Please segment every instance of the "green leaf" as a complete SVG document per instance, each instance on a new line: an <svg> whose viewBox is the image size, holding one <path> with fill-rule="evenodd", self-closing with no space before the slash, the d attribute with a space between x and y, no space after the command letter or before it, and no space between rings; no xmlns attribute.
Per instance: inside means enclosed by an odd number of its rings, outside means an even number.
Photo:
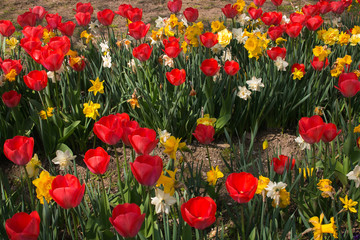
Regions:
<svg viewBox="0 0 360 240"><path fill-rule="evenodd" d="M185 240L192 239L192 231L191 227L187 224L185 224L185 225L182 232L182 239Z"/></svg>
<svg viewBox="0 0 360 240"><path fill-rule="evenodd" d="M75 131L76 127L80 124L81 121L79 120L77 121L76 121L71 124L67 127L65 127L63 131L63 135L59 140L60 143L66 141L67 138L71 136L71 134Z"/></svg>

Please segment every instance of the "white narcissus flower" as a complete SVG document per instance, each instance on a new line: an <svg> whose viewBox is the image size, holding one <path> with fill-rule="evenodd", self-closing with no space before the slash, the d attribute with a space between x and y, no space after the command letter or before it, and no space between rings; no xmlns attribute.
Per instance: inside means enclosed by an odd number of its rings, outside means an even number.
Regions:
<svg viewBox="0 0 360 240"><path fill-rule="evenodd" d="M136 64L134 59L131 59L128 63L128 65L132 70L135 74L136 72Z"/></svg>
<svg viewBox="0 0 360 240"><path fill-rule="evenodd" d="M111 68L112 64L112 60L110 54L108 53L104 56L102 56L103 63L103 67L110 68Z"/></svg>
<svg viewBox="0 0 360 240"><path fill-rule="evenodd" d="M102 52L107 52L109 50L108 41L103 41L105 42L100 43L101 51Z"/></svg>
<svg viewBox="0 0 360 240"><path fill-rule="evenodd" d="M242 28L237 28L232 29L232 30L234 38L235 39L240 43L242 44L246 44L245 43L248 38L248 36L243 36L244 34L244 32Z"/></svg>
<svg viewBox="0 0 360 240"><path fill-rule="evenodd" d="M310 144L305 142L303 138L300 136L296 138L295 141L299 146L301 150L309 149L311 148Z"/></svg>
<svg viewBox="0 0 360 240"><path fill-rule="evenodd" d="M170 68L174 68L174 63L173 58L168 57L165 53L162 58L163 58L164 62L165 67L166 66L169 66Z"/></svg>
<svg viewBox="0 0 360 240"><path fill-rule="evenodd" d="M238 16L238 21L242 27L243 26L244 26L252 19L249 17L244 13L245 14L240 14L242 15Z"/></svg>
<svg viewBox="0 0 360 240"><path fill-rule="evenodd" d="M239 91L237 94L237 96L245 100L248 100L246 99L251 98L251 91L248 90L245 86L243 87L240 86L238 87Z"/></svg>
<svg viewBox="0 0 360 240"><path fill-rule="evenodd" d="M56 164L60 165L60 170L65 170L66 167L70 165L70 161L75 159L76 157L76 155L72 155L72 153L68 150L67 150L64 152L60 150L57 150L56 153L56 157L53 159L52 160L53 163Z"/></svg>
<svg viewBox="0 0 360 240"><path fill-rule="evenodd" d="M96 21L92 22L89 24L89 28L92 32L97 33L96 27L97 29L99 27L99 23L97 19Z"/></svg>
<svg viewBox="0 0 360 240"><path fill-rule="evenodd" d="M159 134L159 138L161 143L166 143L167 139L169 139L171 135L172 134L166 131L168 130L162 130L162 131L159 129L158 128Z"/></svg>
<svg viewBox="0 0 360 240"><path fill-rule="evenodd" d="M277 183L270 181L265 189L267 192L267 197L271 197L270 198L275 200L276 205L279 205L280 201L280 190L285 188L287 185L286 183L280 182Z"/></svg>
<svg viewBox="0 0 360 240"><path fill-rule="evenodd" d="M153 198L151 198L151 204L155 205L155 212L158 214L162 212L164 212L167 214L169 214L170 208L170 206L176 203L176 199L168 194L169 193L164 193L163 191L159 189L155 189L155 195L157 195Z"/></svg>
<svg viewBox="0 0 360 240"><path fill-rule="evenodd" d="M353 180L355 183L356 188L358 188L360 185L360 166L358 165L352 170L354 171L350 171L346 176L347 176L349 180Z"/></svg>
<svg viewBox="0 0 360 240"><path fill-rule="evenodd" d="M286 71L286 68L289 64L279 56L279 58L278 56L274 62L275 66L277 67L278 71Z"/></svg>
<svg viewBox="0 0 360 240"><path fill-rule="evenodd" d="M260 88L264 87L264 84L260 81L262 81L262 78L257 78L254 76L249 80L245 82L249 85L249 89L253 91L260 91Z"/></svg>
<svg viewBox="0 0 360 240"><path fill-rule="evenodd" d="M211 51L215 54L220 53L223 49L223 47L218 43L216 44L212 47L211 46Z"/></svg>
<svg viewBox="0 0 360 240"><path fill-rule="evenodd" d="M158 29L165 27L166 23L165 25L165 18L161 18L160 15L156 21L155 19L156 27L156 28L160 28Z"/></svg>

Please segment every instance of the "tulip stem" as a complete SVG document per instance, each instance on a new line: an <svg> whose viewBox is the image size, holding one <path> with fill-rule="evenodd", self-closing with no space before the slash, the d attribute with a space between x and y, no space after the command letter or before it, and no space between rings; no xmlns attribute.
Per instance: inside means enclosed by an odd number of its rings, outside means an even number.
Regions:
<svg viewBox="0 0 360 240"><path fill-rule="evenodd" d="M209 150L208 145L206 145L207 152L208 162L209 160L209 165L210 171L212 167L211 162Z"/></svg>
<svg viewBox="0 0 360 240"><path fill-rule="evenodd" d="M59 113L60 105L59 94L58 83L56 75L56 71L54 71L54 73L55 87L56 93L57 109L57 113Z"/></svg>
<svg viewBox="0 0 360 240"><path fill-rule="evenodd" d="M315 144L312 144L311 147L312 152L311 150L312 153L312 167L316 172L316 159L315 148Z"/></svg>
<svg viewBox="0 0 360 240"><path fill-rule="evenodd" d="M152 238L153 240L155 239L154 235L155 236L154 230L155 231L154 227L153 212L151 201L151 189L152 188L148 187L148 191L149 207L149 214L150 214L149 216L151 224Z"/></svg>
<svg viewBox="0 0 360 240"><path fill-rule="evenodd" d="M26 168L26 165L23 165L26 177L26 179L29 191L31 203L31 208L34 209L34 202L33 193L31 187L30 179Z"/></svg>
<svg viewBox="0 0 360 240"><path fill-rule="evenodd" d="M117 167L118 181L118 186L120 190L122 196L122 200L124 200L124 193L123 188L121 182L121 176L120 167L118 154L116 148L115 144L114 147L114 148L116 160Z"/></svg>
<svg viewBox="0 0 360 240"><path fill-rule="evenodd" d="M77 220L74 213L75 210L73 209L69 210L71 211L71 213L73 220L74 227L75 237L76 240L78 239L78 233L77 224Z"/></svg>
<svg viewBox="0 0 360 240"><path fill-rule="evenodd" d="M245 229L244 214L244 208L243 204L240 204L241 212L241 223L242 221L241 226L241 231L242 239L246 240L244 239L246 239L245 236Z"/></svg>

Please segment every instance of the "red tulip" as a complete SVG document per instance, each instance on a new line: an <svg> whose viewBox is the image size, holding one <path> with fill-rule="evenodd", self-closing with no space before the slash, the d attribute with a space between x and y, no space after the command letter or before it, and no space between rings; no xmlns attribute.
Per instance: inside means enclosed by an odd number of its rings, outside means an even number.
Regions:
<svg viewBox="0 0 360 240"><path fill-rule="evenodd" d="M56 71L60 69L64 59L64 54L61 49L56 49L58 50L54 51L48 47L46 46L41 49L40 61L43 66L49 71Z"/></svg>
<svg viewBox="0 0 360 240"><path fill-rule="evenodd" d="M44 7L40 6L36 6L31 9L31 8L28 10L36 15L37 22L38 21L44 20L43 19L48 12L46 11Z"/></svg>
<svg viewBox="0 0 360 240"><path fill-rule="evenodd" d="M249 173L243 172L239 172L241 173L233 173L229 175L226 181L226 188L231 198L235 201L239 203L246 203L250 201L253 197L256 191L258 183L258 179L251 174Z"/></svg>
<svg viewBox="0 0 360 240"><path fill-rule="evenodd" d="M59 24L58 29L64 36L70 37L72 36L76 26L77 25L73 22L71 21L67 21L69 22L61 23Z"/></svg>
<svg viewBox="0 0 360 240"><path fill-rule="evenodd" d="M47 74L45 70L40 71L36 70L34 70L32 71L23 77L24 79L25 84L31 89L36 91L40 91L44 89L47 85L48 79Z"/></svg>
<svg viewBox="0 0 360 240"><path fill-rule="evenodd" d="M126 18L127 18L132 22L141 21L142 17L143 10L139 8L128 8L125 12L125 14Z"/></svg>
<svg viewBox="0 0 360 240"><path fill-rule="evenodd" d="M94 124L93 130L95 135L103 142L110 145L114 145L119 142L122 136L123 132L122 128L121 127L121 122L119 118L115 115L109 115L101 118Z"/></svg>
<svg viewBox="0 0 360 240"><path fill-rule="evenodd" d="M343 73L339 76L339 80L338 83L339 87L335 86L342 94L345 97L352 97L356 95L360 89L360 83L356 74L354 73Z"/></svg>
<svg viewBox="0 0 360 240"><path fill-rule="evenodd" d="M231 18L231 19L235 17L238 13L238 11L236 7L236 6L230 4L226 4L224 8L221 8L221 9L224 14L226 18Z"/></svg>
<svg viewBox="0 0 360 240"><path fill-rule="evenodd" d="M37 240L40 232L40 219L39 215L37 211L34 211L29 214L25 213L26 212L21 212L14 214L12 218L6 220L5 225L5 229L9 239L12 240Z"/></svg>
<svg viewBox="0 0 360 240"><path fill-rule="evenodd" d="M91 14L88 12L77 12L75 15L76 20L79 26L87 26L90 22L91 18Z"/></svg>
<svg viewBox="0 0 360 240"><path fill-rule="evenodd" d="M174 69L170 72L167 72L166 75L167 80L173 85L176 86L178 86L184 83L186 79L186 73L184 69L178 70L180 69Z"/></svg>
<svg viewBox="0 0 360 240"><path fill-rule="evenodd" d="M318 5L304 5L306 6L302 7L302 12L306 15L311 16L315 16L319 14L320 13Z"/></svg>
<svg viewBox="0 0 360 240"><path fill-rule="evenodd" d="M311 117L310 118L306 117L301 118L299 121L299 133L304 140L306 142L310 144L316 143L319 142L323 134L325 125L321 117L317 115L315 115Z"/></svg>
<svg viewBox="0 0 360 240"><path fill-rule="evenodd" d="M122 4L118 7L118 11L115 11L115 13L125 18L127 18L126 13L127 10L132 8L133 7L129 4Z"/></svg>
<svg viewBox="0 0 360 240"><path fill-rule="evenodd" d="M311 31L315 31L322 25L324 21L323 20L320 16L317 16L309 18L306 22L306 27Z"/></svg>
<svg viewBox="0 0 360 240"><path fill-rule="evenodd" d="M18 15L17 21L21 27L31 26L35 26L36 22L37 15L31 12L25 12L24 14Z"/></svg>
<svg viewBox="0 0 360 240"><path fill-rule="evenodd" d="M113 21L113 19L115 15L113 11L109 9L105 9L102 11L97 12L97 17L99 21L102 25L107 26L111 25Z"/></svg>
<svg viewBox="0 0 360 240"><path fill-rule="evenodd" d="M39 40L40 41L42 39L43 35L44 28L40 25L36 27L32 27L28 26L23 28L22 33L24 34L25 38L30 38L35 41L35 40Z"/></svg>
<svg viewBox="0 0 360 240"><path fill-rule="evenodd" d="M167 55L167 56L171 58L175 58L180 54L182 50L178 42L177 41L173 41L163 45L165 45L165 50L162 51Z"/></svg>
<svg viewBox="0 0 360 240"><path fill-rule="evenodd" d="M77 207L81 202L83 198L85 190L85 184L81 185L80 182L76 176L69 174L67 174L64 176L59 175L54 178L51 188L49 191L50 195L55 202L63 208L66 209Z"/></svg>
<svg viewBox="0 0 360 240"><path fill-rule="evenodd" d="M217 207L213 199L209 197L196 197L190 199L185 203L181 204L181 214L183 219L188 225L197 229L202 230L208 227L214 223L216 219L215 215Z"/></svg>
<svg viewBox="0 0 360 240"><path fill-rule="evenodd" d="M322 134L321 140L324 142L330 142L334 140L336 136L338 136L341 132L341 130L337 131L337 128L335 124L331 123L326 123L324 129L323 136Z"/></svg>
<svg viewBox="0 0 360 240"><path fill-rule="evenodd" d="M167 6L169 10L173 13L177 13L181 10L182 4L182 0L174 0L172 1L168 1Z"/></svg>
<svg viewBox="0 0 360 240"><path fill-rule="evenodd" d="M257 9L253 7L250 7L248 10L248 12L251 18L255 20L259 18L261 17L259 16L261 16L263 12L261 8Z"/></svg>
<svg viewBox="0 0 360 240"><path fill-rule="evenodd" d="M70 40L67 36L63 36L61 37L52 37L49 42L48 45L52 50L61 50L64 56L65 55L66 55L70 49L71 45Z"/></svg>
<svg viewBox="0 0 360 240"><path fill-rule="evenodd" d="M198 9L193 8L191 7L187 8L183 11L183 14L188 22L195 22L198 18L199 14Z"/></svg>
<svg viewBox="0 0 360 240"><path fill-rule="evenodd" d="M34 141L35 140L31 137L19 136L15 136L15 137L11 139L7 139L4 144L4 154L9 160L18 165L22 166L27 164L31 159L33 155Z"/></svg>
<svg viewBox="0 0 360 240"><path fill-rule="evenodd" d="M295 163L295 159L288 159L290 158L284 155L279 155L279 158L275 158L275 156L272 160L272 163L271 163L275 172L278 174L282 175L285 169L286 168L289 172L289 170L294 168Z"/></svg>
<svg viewBox="0 0 360 240"><path fill-rule="evenodd" d="M117 113L116 115L121 123L122 124L126 122L130 121L130 118L128 114L126 113Z"/></svg>
<svg viewBox="0 0 360 240"><path fill-rule="evenodd" d="M325 67L324 65L324 61L319 61L318 57L315 57L315 55L312 61L310 61L310 62L312 66L314 69L315 70L319 71L323 69L323 68L328 66L329 64L329 62L327 58L325 60Z"/></svg>
<svg viewBox="0 0 360 240"><path fill-rule="evenodd" d="M150 27L150 24L145 24L141 21L137 21L137 22L130 23L128 26L129 30L128 36L129 35L137 40L139 40L145 37Z"/></svg>
<svg viewBox="0 0 360 240"><path fill-rule="evenodd" d="M292 74L295 70L295 67L297 70L301 70L305 76L306 71L305 70L305 65L303 64L296 63L292 65L291 70Z"/></svg>
<svg viewBox="0 0 360 240"><path fill-rule="evenodd" d="M269 28L267 32L269 37L270 37L271 40L276 41L277 38L281 37L284 32L284 30L282 26L273 26Z"/></svg>
<svg viewBox="0 0 360 240"><path fill-rule="evenodd" d="M35 45L34 48L30 49L26 49L24 48L34 60L35 61L40 64L41 64L42 47L38 45ZM29 47L31 46L26 46Z"/></svg>
<svg viewBox="0 0 360 240"><path fill-rule="evenodd" d="M234 76L240 69L239 63L236 63L238 62L231 60L233 61L226 61L224 65L224 69L227 74L231 76Z"/></svg>
<svg viewBox="0 0 360 240"><path fill-rule="evenodd" d="M279 25L282 19L282 13L280 12L266 12L261 16L261 20L265 23L264 24L268 26L273 25Z"/></svg>
<svg viewBox="0 0 360 240"><path fill-rule="evenodd" d="M28 54L34 58L32 55L32 52L35 50L40 49L41 52L41 48L42 42L40 40L31 38L24 38L20 40L20 45ZM34 59L36 61L39 63L40 62Z"/></svg>
<svg viewBox="0 0 360 240"><path fill-rule="evenodd" d="M214 33L210 32L205 32L199 36L200 38L201 43L207 48L211 48L212 47L218 43L218 35Z"/></svg>
<svg viewBox="0 0 360 240"><path fill-rule="evenodd" d="M274 47L272 48L268 50L267 49L267 53L270 58L271 59L275 61L278 57L282 57L280 58L285 59L286 53L286 49L285 47L283 48L278 47Z"/></svg>
<svg viewBox="0 0 360 240"><path fill-rule="evenodd" d="M60 24L62 20L62 16L61 16L57 13L55 14L47 14L45 17L46 20L48 24L51 29L57 29Z"/></svg>
<svg viewBox="0 0 360 240"><path fill-rule="evenodd" d="M299 23L303 25L305 25L306 20L310 17L309 16L304 14L298 13L294 13L290 14L290 17L291 23Z"/></svg>
<svg viewBox="0 0 360 240"><path fill-rule="evenodd" d="M131 144L129 138L129 137L135 130L139 128L139 124L135 121L123 121L121 124L122 129L123 131L122 140L125 145L130 146Z"/></svg>
<svg viewBox="0 0 360 240"><path fill-rule="evenodd" d="M84 161L87 166L92 173L97 174L103 174L106 172L109 165L110 160L110 156L103 148L99 147L95 148L97 149L89 149L85 154Z"/></svg>
<svg viewBox="0 0 360 240"><path fill-rule="evenodd" d="M163 168L163 163L162 159L158 156L142 155L137 157L133 163L130 163L131 169L132 172L137 181L141 184L147 186L152 186L157 182L161 175Z"/></svg>
<svg viewBox="0 0 360 240"><path fill-rule="evenodd" d="M75 61L72 57L69 57L69 64L71 68L78 72L83 71L86 66L86 62L84 57L82 56L78 57Z"/></svg>
<svg viewBox="0 0 360 240"><path fill-rule="evenodd" d="M254 3L257 7L261 7L265 2L267 0L255 0L253 1Z"/></svg>
<svg viewBox="0 0 360 240"><path fill-rule="evenodd" d="M282 4L282 0L271 0L272 3L276 6L280 6Z"/></svg>
<svg viewBox="0 0 360 240"><path fill-rule="evenodd" d="M143 62L143 61L147 61L150 57L152 52L153 47L152 49L148 44L145 43L140 45L139 46L134 48L133 51L133 56L139 60Z"/></svg>
<svg viewBox="0 0 360 240"><path fill-rule="evenodd" d="M299 23L290 23L286 25L286 33L290 36L288 37L295 38L300 34L300 33L302 29L303 25Z"/></svg>
<svg viewBox="0 0 360 240"><path fill-rule="evenodd" d="M346 9L348 7L352 4L352 0L341 0L341 1Z"/></svg>
<svg viewBox="0 0 360 240"><path fill-rule="evenodd" d="M208 76L214 76L220 69L220 67L217 61L213 58L209 59L207 59L203 61L200 67L200 68L205 75Z"/></svg>
<svg viewBox="0 0 360 240"><path fill-rule="evenodd" d="M11 91L3 93L2 98L2 100L7 107L11 108L16 107L19 103L21 99L21 94L20 94L13 90L11 90Z"/></svg>
<svg viewBox="0 0 360 240"><path fill-rule="evenodd" d="M130 142L136 153L142 155L146 155L150 153L156 146L159 140L157 139L156 138L156 133L153 129L143 128L139 128L134 131L128 137Z"/></svg>
<svg viewBox="0 0 360 240"><path fill-rule="evenodd" d="M337 2L330 2L331 10L333 13L338 14L342 14L345 9L345 7L343 3L344 2L339 1Z"/></svg>
<svg viewBox="0 0 360 240"><path fill-rule="evenodd" d="M331 7L330 2L324 1L319 1L317 4L319 8L319 13L321 14L325 14L331 11Z"/></svg>
<svg viewBox="0 0 360 240"><path fill-rule="evenodd" d="M82 12L84 13L89 12L90 14L90 16L93 12L93 8L91 4L92 3L84 3L78 2L76 5L76 9L72 9L75 11L78 13L78 12Z"/></svg>
<svg viewBox="0 0 360 240"><path fill-rule="evenodd" d="M11 21L7 20L0 20L0 34L5 37L9 37L15 32L15 28Z"/></svg>
<svg viewBox="0 0 360 240"><path fill-rule="evenodd" d="M209 125L198 124L193 134L198 141L202 144L208 145L209 144L214 140L213 135L214 137L215 131L215 130L213 126Z"/></svg>
<svg viewBox="0 0 360 240"><path fill-rule="evenodd" d="M22 64L21 66L20 60L5 59L2 63L1 66L2 70L4 71L5 75L7 74L13 69L15 70L18 75L20 73L22 69Z"/></svg>
<svg viewBox="0 0 360 240"><path fill-rule="evenodd" d="M145 213L141 215L141 211L139 206L134 203L127 203L123 204L120 204L116 206L113 210L112 215L109 219L111 223L115 228L115 229L122 237L127 238L131 238L135 237L141 228L142 223L143 224L145 217Z"/></svg>

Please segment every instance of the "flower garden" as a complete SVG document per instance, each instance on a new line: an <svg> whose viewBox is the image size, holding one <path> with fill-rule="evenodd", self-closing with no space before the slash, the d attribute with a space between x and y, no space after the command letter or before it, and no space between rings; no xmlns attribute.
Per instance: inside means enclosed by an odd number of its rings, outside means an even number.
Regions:
<svg viewBox="0 0 360 240"><path fill-rule="evenodd" d="M282 12L283 0L271 0L277 11L267 11L262 7L266 0L228 2L219 7L221 17L210 22L200 21L199 10L191 7L184 9L181 0L169 0L167 17L159 17L152 23L143 22L143 9L120 3L118 9L103 9L96 12L90 3L76 3L72 20L65 20L60 13L48 12L43 6L34 6L17 17L17 21L0 20L0 92L2 99L0 106L0 135L1 161L18 166L19 176L6 175L6 169L0 169L0 239L26 240L39 239L248 239L360 239L359 221L360 177L360 109L358 93L360 89L360 32L359 3L351 0L331 1L324 0L300 6L291 5L291 11ZM282 154L280 145L275 151L269 151L267 139L263 142L261 151L253 150L257 133L270 128L297 130L296 140L302 152L300 156ZM208 149L217 138L228 143L228 147L215 162ZM204 147L206 157L196 160L189 145L194 143ZM113 23L114 18L120 18L127 31L121 31ZM79 162L86 166L86 171L78 171Z"/></svg>

